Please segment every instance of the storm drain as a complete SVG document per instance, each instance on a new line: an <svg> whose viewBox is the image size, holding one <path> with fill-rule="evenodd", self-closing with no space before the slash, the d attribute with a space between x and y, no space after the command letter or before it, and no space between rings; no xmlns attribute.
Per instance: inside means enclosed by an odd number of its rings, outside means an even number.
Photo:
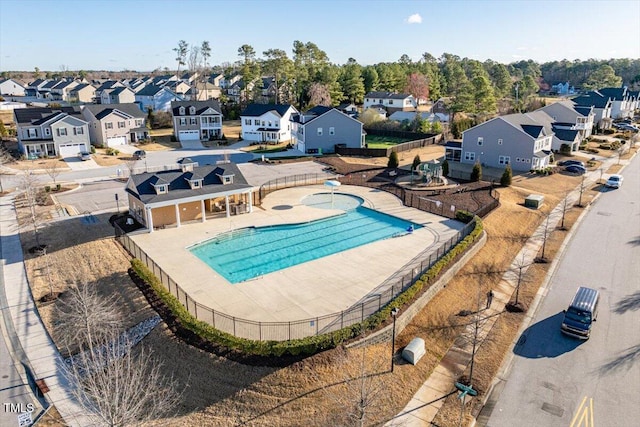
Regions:
<svg viewBox="0 0 640 427"><path fill-rule="evenodd" d="M558 417L562 417L564 410L560 407L556 405L551 404L544 402L541 409L549 413Z"/></svg>

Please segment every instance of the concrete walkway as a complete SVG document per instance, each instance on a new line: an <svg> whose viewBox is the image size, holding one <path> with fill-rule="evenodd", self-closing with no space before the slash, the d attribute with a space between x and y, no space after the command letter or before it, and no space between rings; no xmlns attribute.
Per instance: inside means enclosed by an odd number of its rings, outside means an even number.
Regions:
<svg viewBox="0 0 640 427"><path fill-rule="evenodd" d="M13 197L0 197L0 229L1 255L4 265L2 269L4 284L8 307L13 323L13 328L30 363L33 377L37 380L44 380L49 390L45 395L48 402L54 405L68 426L91 426L91 421L82 415L83 411L79 404L73 399L69 390L69 384L63 374L62 367L64 363L57 348L51 339L41 320L30 290L24 265L15 208L13 204Z"/></svg>
<svg viewBox="0 0 640 427"><path fill-rule="evenodd" d="M475 328L474 315L467 318L470 323L457 339L438 365L402 411L385 425L390 426L416 427L433 425L433 421L448 395L457 392L454 383L466 370L470 364L472 357ZM505 311L505 306L511 299L516 289L517 275L513 273L524 264L523 274L534 261L543 244L541 237L544 233L545 227L549 231L554 230L559 224L562 218L562 208L564 204L562 200L550 213L548 222L544 221L515 257L507 272L503 276L497 287L493 289L494 297L490 308L485 309L486 295L480 295L480 317L477 344L478 348L491 330L501 312ZM523 323L522 328L527 326L550 285L549 281L554 270L552 265L529 310ZM600 170L588 172L585 178L585 187L588 188L600 179ZM567 196L568 202L567 206L572 206L578 202L580 195L580 185ZM618 162L617 157L604 159L602 166L605 170ZM620 164L628 164L629 160L622 160ZM570 237L565 238L565 245ZM560 250L564 250L564 243Z"/></svg>

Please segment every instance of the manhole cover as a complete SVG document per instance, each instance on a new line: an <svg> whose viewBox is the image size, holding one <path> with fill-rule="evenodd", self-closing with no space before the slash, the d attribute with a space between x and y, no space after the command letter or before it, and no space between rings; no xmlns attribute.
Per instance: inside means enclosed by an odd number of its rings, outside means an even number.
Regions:
<svg viewBox="0 0 640 427"><path fill-rule="evenodd" d="M549 413L558 417L562 417L564 410L560 407L556 405L551 404L544 402L541 409Z"/></svg>

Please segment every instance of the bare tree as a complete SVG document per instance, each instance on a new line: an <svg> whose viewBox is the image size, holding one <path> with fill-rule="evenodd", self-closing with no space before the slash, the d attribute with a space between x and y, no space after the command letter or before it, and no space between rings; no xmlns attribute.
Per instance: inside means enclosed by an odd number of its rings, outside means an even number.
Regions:
<svg viewBox="0 0 640 427"><path fill-rule="evenodd" d="M581 184L580 182L579 191L579 200L577 206L579 207L583 207L582 202L583 193L586 191L586 186L585 177L586 176L582 175Z"/></svg>
<svg viewBox="0 0 640 427"><path fill-rule="evenodd" d="M48 162L47 162L45 166L45 170L46 172L52 180L55 186L56 182L56 179L62 171L58 160L53 160Z"/></svg>
<svg viewBox="0 0 640 427"><path fill-rule="evenodd" d="M105 297L98 295L95 286L83 285L72 285L57 307L58 320L54 333L59 343L71 351L78 349L87 349L92 350L95 345L112 339L122 332L122 322L118 306L118 300L114 297Z"/></svg>
<svg viewBox="0 0 640 427"><path fill-rule="evenodd" d="M196 46L192 46L189 53L188 63L188 67L190 72L195 73L199 67L200 65L200 47ZM177 77L180 78L180 76Z"/></svg>
<svg viewBox="0 0 640 427"><path fill-rule="evenodd" d="M179 402L180 396L176 391L177 387L173 380L165 377L162 373L162 364L150 357L150 353L142 347L134 356L127 340L119 340L88 351L82 352L75 356L67 366L67 376L72 386L71 391L96 426L130 426L157 419L171 413Z"/></svg>
<svg viewBox="0 0 640 427"><path fill-rule="evenodd" d="M38 177L29 170L25 170L22 175L22 184L24 191L23 195L25 203L29 209L29 219L33 228L35 240L38 251L41 247L39 236L39 231L41 220L39 213L37 212L38 198L38 194L40 187Z"/></svg>
<svg viewBox="0 0 640 427"><path fill-rule="evenodd" d="M564 197L560 203L561 213L562 214L560 227L558 228L561 230L566 230L565 224L565 220L567 212L572 208L573 208L573 205L570 198L571 191L570 190L566 190L564 194Z"/></svg>
<svg viewBox="0 0 640 427"><path fill-rule="evenodd" d="M188 52L188 44L185 40L180 40L177 47L173 49L172 49L176 54L176 59L175 59L178 63L178 65L176 73L179 79L179 74L180 66L186 64L185 60Z"/></svg>
<svg viewBox="0 0 640 427"><path fill-rule="evenodd" d="M553 230L553 226L551 222L551 214L544 214L545 216L542 223L540 228L534 233L534 237L541 241L542 243L541 253L539 257L536 257L534 261L537 263L544 263L548 262L546 256L546 245L549 238Z"/></svg>
<svg viewBox="0 0 640 427"><path fill-rule="evenodd" d="M123 327L117 307L118 301L114 298L104 298L97 293L94 287L84 285L71 288L67 299L58 307L59 321L56 331L65 343L73 346L80 351L68 359L66 366L66 374L71 386L71 391L96 426L128 426L159 418L173 410L180 398L173 380L162 375L162 364L151 358L149 352L143 348L135 349L128 332L121 333Z"/></svg>
<svg viewBox="0 0 640 427"><path fill-rule="evenodd" d="M515 302L509 304L510 311L524 311L520 304L519 297L521 286L531 281L528 268L533 264L527 261L527 252L523 250L520 257L515 258L510 271L516 280L516 285Z"/></svg>

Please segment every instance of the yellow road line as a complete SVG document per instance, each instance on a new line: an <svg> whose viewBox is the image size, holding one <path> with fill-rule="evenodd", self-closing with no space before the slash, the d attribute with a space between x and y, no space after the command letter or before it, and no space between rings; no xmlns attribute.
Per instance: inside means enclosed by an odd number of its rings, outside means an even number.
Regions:
<svg viewBox="0 0 640 427"><path fill-rule="evenodd" d="M580 410L584 404L587 398L587 396L585 396L582 401L578 407L574 416L570 424L570 427L574 427L576 421L580 412Z"/></svg>
<svg viewBox="0 0 640 427"><path fill-rule="evenodd" d="M595 427L594 421L593 398L588 398L588 404L587 401L587 395L582 400L576 411L574 416L570 424L570 427Z"/></svg>

